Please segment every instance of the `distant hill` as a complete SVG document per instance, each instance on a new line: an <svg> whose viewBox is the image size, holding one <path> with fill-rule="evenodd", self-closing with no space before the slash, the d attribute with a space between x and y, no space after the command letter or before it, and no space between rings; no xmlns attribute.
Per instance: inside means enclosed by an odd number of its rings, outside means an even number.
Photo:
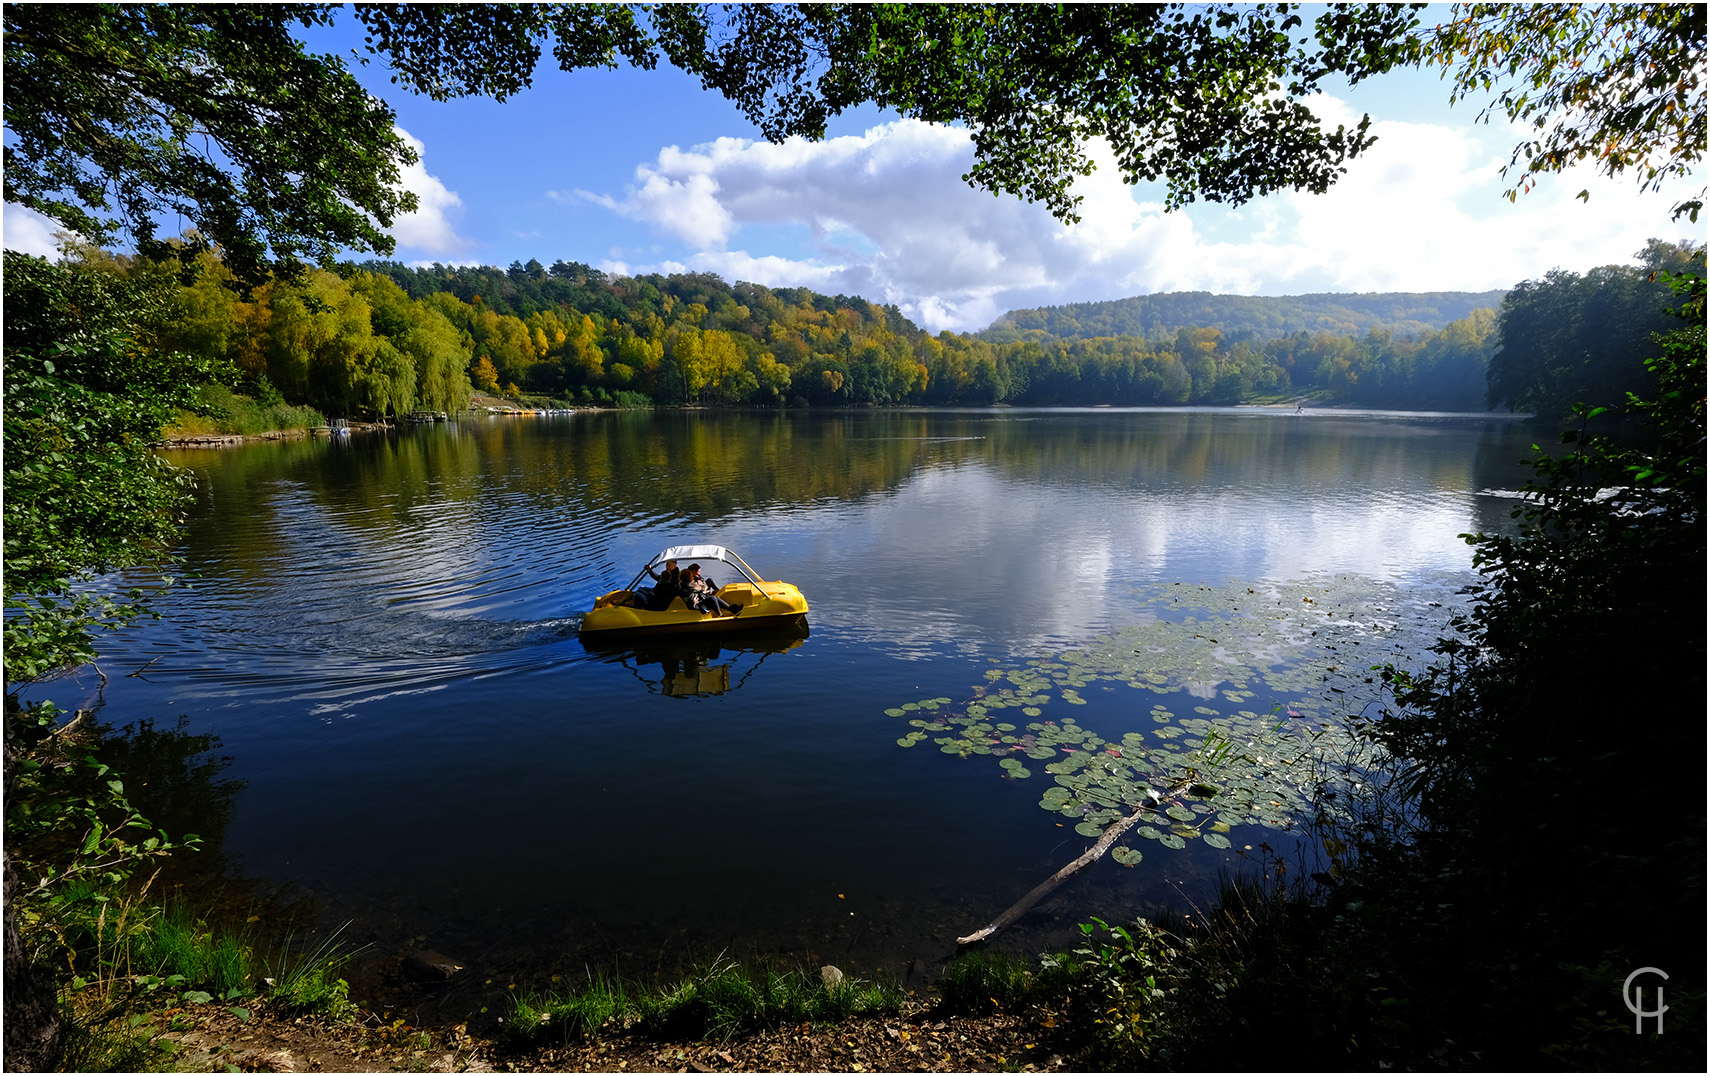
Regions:
<svg viewBox="0 0 1710 1076"><path fill-rule="evenodd" d="M1361 336L1374 327L1384 327L1400 338L1439 330L1479 308L1498 308L1507 290L1480 292L1318 294L1272 297L1221 295L1201 291L1162 293L1110 301L1080 303L1012 311L1003 315L976 336L992 343L1008 343L1043 333L1061 339L1136 336L1154 340L1173 336L1181 328L1217 328L1230 343L1243 339L1268 340L1301 332Z"/></svg>

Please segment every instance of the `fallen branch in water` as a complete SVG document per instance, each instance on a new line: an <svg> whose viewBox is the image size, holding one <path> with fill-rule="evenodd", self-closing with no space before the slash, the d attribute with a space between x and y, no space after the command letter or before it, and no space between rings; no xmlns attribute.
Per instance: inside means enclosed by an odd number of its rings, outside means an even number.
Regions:
<svg viewBox="0 0 1710 1076"><path fill-rule="evenodd" d="M969 935L957 939L959 946L986 940L1017 920L1065 880L1098 859L1147 813L1161 808L1164 802L1177 798L1173 795L1138 807L1134 813L1111 824L1091 848L1030 891L988 925Z"/></svg>

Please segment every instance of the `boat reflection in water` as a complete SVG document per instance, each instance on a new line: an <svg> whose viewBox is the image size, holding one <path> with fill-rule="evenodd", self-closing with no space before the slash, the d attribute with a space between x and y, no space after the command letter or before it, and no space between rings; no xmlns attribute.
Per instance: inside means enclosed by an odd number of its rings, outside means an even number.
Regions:
<svg viewBox="0 0 1710 1076"><path fill-rule="evenodd" d="M584 635L580 637L586 650L606 662L625 665L652 693L678 698L721 695L740 688L768 657L799 647L810 635L806 621L774 630L753 631L733 636L654 636L631 640L631 645L620 646Z"/></svg>

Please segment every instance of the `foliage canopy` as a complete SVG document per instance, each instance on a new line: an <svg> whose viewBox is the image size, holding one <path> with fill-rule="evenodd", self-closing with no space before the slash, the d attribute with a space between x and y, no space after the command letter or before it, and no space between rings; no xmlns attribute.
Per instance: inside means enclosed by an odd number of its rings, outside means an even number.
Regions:
<svg viewBox="0 0 1710 1076"><path fill-rule="evenodd" d="M1441 64L1454 79L1453 100L1496 89L1494 109L1535 128L1510 165L1525 167L1516 188L1591 156L1611 176L1636 168L1650 188L1701 159L1704 140L1703 5L1457 5L1453 19L1421 32L1417 4L1331 5L1307 24L1300 4L1183 5L619 5L355 5L369 54L387 63L395 83L438 100L477 94L502 100L528 87L547 42L560 68L656 66L662 57L729 99L770 139L824 137L828 119L865 102L920 120L965 125L975 142L970 184L1044 203L1059 219L1077 220L1073 181L1093 170L1092 141L1106 140L1125 182L1165 181L1170 208L1203 199L1237 204L1282 188L1323 192L1372 141L1369 118L1330 130L1305 104L1334 75L1356 82L1404 64ZM269 264L292 271L304 260L327 264L340 250L391 252L390 223L416 204L398 180L417 155L394 129L392 109L364 92L339 56L308 54L289 31L331 22L335 7L309 4L192 6L11 4L5 11L5 195L98 242L128 230L142 254L161 254L157 220L174 214L219 248L240 280L254 283Z"/></svg>
<svg viewBox="0 0 1710 1076"><path fill-rule="evenodd" d="M1706 5L1689 3L1521 5L1480 3L1456 5L1453 18L1417 38L1415 59L1445 67L1453 79L1452 101L1497 91L1480 118L1498 112L1530 128L1531 135L1517 146L1503 174L1520 173L1507 195L1511 200L1534 184L1534 174L1559 172L1587 160L1608 177L1636 171L1642 187L1655 191L1671 175L1687 175L1704 154L1706 138L1704 63L1706 40ZM1703 192L1674 209L1696 221Z"/></svg>
<svg viewBox="0 0 1710 1076"><path fill-rule="evenodd" d="M5 673L9 685L34 679L60 668L93 660L91 628L102 621L128 619L142 610L135 602L92 591L72 592L72 583L97 572L158 560L175 535L178 512L187 496L186 478L149 448L178 407L193 406L193 386L222 378L223 361L152 348L143 327L159 318L170 281L146 274L122 275L82 262L51 263L12 251L5 251L4 519Z"/></svg>
<svg viewBox="0 0 1710 1076"><path fill-rule="evenodd" d="M1279 189L1327 190L1350 159L1371 145L1368 119L1329 131L1303 103L1333 73L1358 81L1398 63L1418 5L1335 5L1306 30L1297 4L1193 5L663 5L648 10L650 35L628 6L545 5L518 10L360 5L371 51L390 57L399 82L437 99L476 92L502 98L523 88L547 36L561 67L610 66L618 55L639 66L653 68L661 54L734 102L768 139L823 138L829 117L868 102L912 118L967 126L974 139L976 163L965 177L973 186L1043 202L1060 219L1077 220L1070 185L1094 167L1086 145L1097 136L1110 142L1125 181L1166 180L1172 208L1200 199L1238 203Z"/></svg>
<svg viewBox="0 0 1710 1076"><path fill-rule="evenodd" d="M1677 327L1671 290L1661 277L1684 270L1703 248L1651 241L1634 266L1601 266L1583 274L1557 269L1538 280L1520 282L1503 300L1499 323L1499 346L1488 367L1488 401L1491 405L1530 410L1552 421L1569 420L1575 404L1624 410L1629 392L1649 394L1655 383L1646 362L1656 354L1655 334Z"/></svg>
<svg viewBox="0 0 1710 1076"><path fill-rule="evenodd" d="M390 252L393 242L385 231L397 214L415 209L414 196L399 187L400 170L417 158L394 128L391 108L367 94L337 57L309 55L290 35L292 27L330 22L330 9L320 5L101 5L7 4L4 16L5 199L50 216L91 241L102 242L128 231L141 254L160 257L171 248L157 236L159 219L176 217L220 250L238 276L254 283L274 264L289 271L303 260L325 262L347 248Z"/></svg>

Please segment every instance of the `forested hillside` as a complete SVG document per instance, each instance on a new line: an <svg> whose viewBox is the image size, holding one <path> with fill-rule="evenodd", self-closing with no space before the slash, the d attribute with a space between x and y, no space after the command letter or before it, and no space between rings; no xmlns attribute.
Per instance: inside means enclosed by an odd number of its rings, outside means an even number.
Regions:
<svg viewBox="0 0 1710 1076"><path fill-rule="evenodd" d="M477 383L561 396L630 392L659 403L710 402L762 404L1229 404L1253 397L1311 393L1325 400L1379 406L1482 410L1485 392L1484 371L1493 349L1494 306L1502 293L1459 296L1340 297L1373 316L1391 312L1411 328L1371 326L1355 331L1307 330L1303 319L1284 305L1264 317L1287 330L1269 333L1187 322L1160 333L1018 333L1007 340L984 334L924 333L893 306L878 306L858 297L730 283L708 274L611 278L578 262L529 263L509 267L416 267L369 261L355 271L387 277L414 299L443 295L482 313L464 315L474 350ZM1355 325L1360 318L1344 312L1335 325ZM1184 303L1178 313L1217 311Z"/></svg>
<svg viewBox="0 0 1710 1076"><path fill-rule="evenodd" d="M554 401L637 407L695 404L756 406L991 405L1219 405L1307 396L1318 402L1405 409L1482 410L1489 404L1553 411L1608 381L1604 367L1644 353L1667 289L1645 281L1651 270L1681 263L1685 249L1654 241L1637 267L1604 267L1584 276L1559 271L1507 293L1256 298L1181 294L1013 313L999 332L926 334L896 309L851 296L726 281L706 273L612 277L579 263L419 268L377 260L240 289L217 258L204 254L200 278L179 290L160 331L163 346L235 368L245 393L338 416L365 417L463 408L476 390ZM88 248L79 254L121 274L154 270ZM1350 330L1360 318L1401 320ZM1142 317L1147 331L1116 331Z"/></svg>
<svg viewBox="0 0 1710 1076"><path fill-rule="evenodd" d="M1379 328L1397 336L1416 336L1438 330L1481 309L1498 307L1506 292L1500 290L1481 292L1318 294L1272 297L1215 294L1203 291L1162 293L1101 302L1078 303L1008 312L978 335L991 342L1006 342L1046 335L1064 339L1132 335L1154 338L1174 335L1182 328L1216 328L1227 338L1267 340L1303 332L1358 336Z"/></svg>

